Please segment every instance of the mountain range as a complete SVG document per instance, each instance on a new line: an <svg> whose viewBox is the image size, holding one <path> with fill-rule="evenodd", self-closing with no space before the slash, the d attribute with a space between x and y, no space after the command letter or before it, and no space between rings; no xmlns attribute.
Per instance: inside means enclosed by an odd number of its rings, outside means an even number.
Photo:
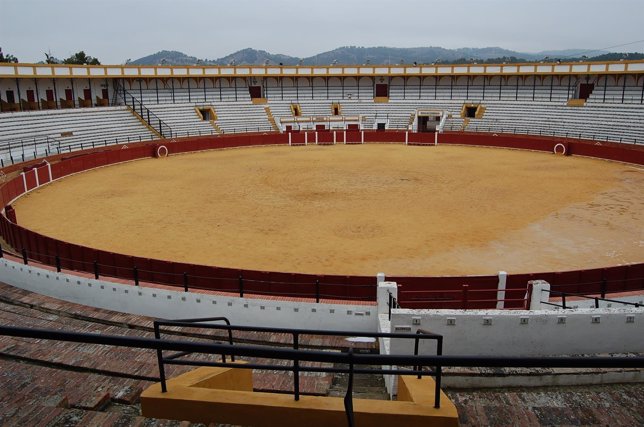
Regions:
<svg viewBox="0 0 644 427"><path fill-rule="evenodd" d="M201 59L181 52L164 50L135 60L128 60L127 64L138 65L248 65L274 64L295 65L367 64L427 64L436 62L451 63L486 62L516 62L545 60L557 60L568 61L581 59L596 60L644 59L644 54L636 53L623 54L599 51L600 55L591 57L582 56L585 51L578 49L544 51L535 53L519 52L496 47L447 49L440 47L399 48L385 47L369 47L345 46L333 50L302 58L281 54L275 54L262 50L246 48L217 59Z"/></svg>

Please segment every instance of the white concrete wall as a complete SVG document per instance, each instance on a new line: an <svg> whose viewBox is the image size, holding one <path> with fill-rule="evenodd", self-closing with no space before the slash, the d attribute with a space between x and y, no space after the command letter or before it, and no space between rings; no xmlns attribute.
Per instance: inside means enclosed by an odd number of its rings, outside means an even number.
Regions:
<svg viewBox="0 0 644 427"><path fill-rule="evenodd" d="M171 319L220 316L225 316L235 325L269 326L274 327L375 332L378 327L377 307L373 305L332 304L231 297L135 286L90 279L63 273L57 273L31 265L27 265L4 258L0 262L0 281L19 288L60 299L94 307L147 316Z"/></svg>
<svg viewBox="0 0 644 427"><path fill-rule="evenodd" d="M602 308L559 311L543 310L530 311L476 310L393 310L391 326L391 332L414 332L420 328L444 335L443 354L495 355L502 356L538 356L611 353L644 352L644 308ZM391 354L401 354L413 351L413 343L406 343L392 339ZM421 347L422 354L435 354L435 344L429 343Z"/></svg>

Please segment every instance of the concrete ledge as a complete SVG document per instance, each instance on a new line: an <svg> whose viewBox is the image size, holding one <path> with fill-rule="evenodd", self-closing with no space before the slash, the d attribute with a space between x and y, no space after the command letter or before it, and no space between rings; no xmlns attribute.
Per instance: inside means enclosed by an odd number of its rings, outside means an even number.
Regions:
<svg viewBox="0 0 644 427"><path fill-rule="evenodd" d="M299 401L295 401L292 395L252 392L252 372L246 369L202 367L167 381L167 392L162 394L160 384L154 384L141 394L142 413L146 417L181 420L208 424L212 422L259 426L273 426L277 424L287 427L343 425L347 422L343 399L335 397L301 396ZM399 382L402 393L399 401L386 401L359 399L353 400L355 421L357 425L381 426L402 425L413 427L418 426L458 426L458 415L455 407L446 395L441 392L441 409L434 408L434 382L432 378L426 377L419 379L408 377L400 377Z"/></svg>

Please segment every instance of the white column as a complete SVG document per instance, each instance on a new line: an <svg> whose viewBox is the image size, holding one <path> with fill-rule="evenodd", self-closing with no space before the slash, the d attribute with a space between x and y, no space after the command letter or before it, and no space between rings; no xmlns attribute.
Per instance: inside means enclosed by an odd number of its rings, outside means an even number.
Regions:
<svg viewBox="0 0 644 427"><path fill-rule="evenodd" d="M499 271L498 274L497 298L497 302L496 309L505 309L505 301L503 301L505 298L505 292L507 280L507 272L503 271Z"/></svg>
<svg viewBox="0 0 644 427"><path fill-rule="evenodd" d="M346 130L343 131L343 136L344 144L346 144L347 143L346 138Z"/></svg>
<svg viewBox="0 0 644 427"><path fill-rule="evenodd" d="M309 132L305 131L305 145L308 145L308 133Z"/></svg>
<svg viewBox="0 0 644 427"><path fill-rule="evenodd" d="M34 172L36 184L36 188L38 188L40 186L38 173L37 171L37 167L33 167L35 168L31 170Z"/></svg>
<svg viewBox="0 0 644 427"><path fill-rule="evenodd" d="M315 131L315 143L318 144L318 133L319 132Z"/></svg>
<svg viewBox="0 0 644 427"><path fill-rule="evenodd" d="M333 134L333 142L335 146L336 143L336 132L334 129Z"/></svg>
<svg viewBox="0 0 644 427"><path fill-rule="evenodd" d="M389 310L389 294L391 294L394 298L398 299L398 287L396 282L383 282L378 284L378 294L377 298L378 314L388 314Z"/></svg>
<svg viewBox="0 0 644 427"><path fill-rule="evenodd" d="M406 130L405 135L405 145L408 145L408 133Z"/></svg>
<svg viewBox="0 0 644 427"><path fill-rule="evenodd" d="M22 176L24 192L26 193L27 191L27 186L25 174L24 172L21 172L21 176Z"/></svg>
<svg viewBox="0 0 644 427"><path fill-rule="evenodd" d="M435 134L435 145L438 145L438 132L434 132Z"/></svg>
<svg viewBox="0 0 644 427"><path fill-rule="evenodd" d="M364 131L361 131L361 143L364 144Z"/></svg>
<svg viewBox="0 0 644 427"><path fill-rule="evenodd" d="M288 134L288 141L289 145L292 145L292 134L290 131Z"/></svg>
<svg viewBox="0 0 644 427"><path fill-rule="evenodd" d="M531 291L530 299L529 304L529 309L532 310L548 309L549 306L543 306L541 301L549 302L550 292L550 285L547 281L539 280L528 281L528 290Z"/></svg>
<svg viewBox="0 0 644 427"><path fill-rule="evenodd" d="M381 272L379 273L377 273L377 285L381 285L380 284L385 281L385 273Z"/></svg>
<svg viewBox="0 0 644 427"><path fill-rule="evenodd" d="M53 178L51 168L51 164L46 160L44 160L47 165L49 176L49 182L53 181Z"/></svg>

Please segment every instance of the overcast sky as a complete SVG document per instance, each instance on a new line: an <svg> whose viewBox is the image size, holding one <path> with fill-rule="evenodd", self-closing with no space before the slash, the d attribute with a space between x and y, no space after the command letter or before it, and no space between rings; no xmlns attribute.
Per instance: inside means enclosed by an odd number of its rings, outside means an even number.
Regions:
<svg viewBox="0 0 644 427"><path fill-rule="evenodd" d="M57 58L64 58L81 50L107 64L117 64L163 50L176 50L201 58L215 59L247 47L304 57L346 45L407 47L438 46L448 48L497 46L518 51L533 52L563 49L597 49L638 41L633 44L610 49L617 52L644 51L644 0L634 0L326 0L313 2L309 0L58 0L0 0L0 45L5 53L12 53L23 62L44 61L44 52L49 51Z"/></svg>

